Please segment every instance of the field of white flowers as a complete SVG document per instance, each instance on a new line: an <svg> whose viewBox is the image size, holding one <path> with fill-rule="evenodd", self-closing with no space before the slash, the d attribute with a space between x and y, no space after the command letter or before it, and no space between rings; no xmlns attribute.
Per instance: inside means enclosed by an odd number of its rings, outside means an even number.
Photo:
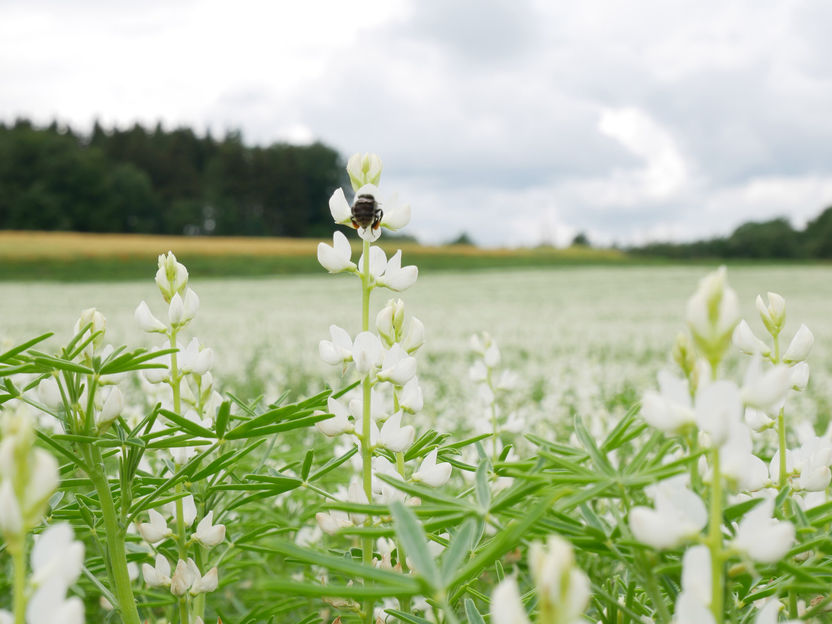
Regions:
<svg viewBox="0 0 832 624"><path fill-rule="evenodd" d="M348 168L357 199L350 205L339 188L329 203L335 223L353 223L364 244L360 261L339 231L318 249L318 259L331 276L216 282L190 275L172 253L160 256L145 284L4 284L0 301L0 537L0 624L106 622L203 624L207 622L478 624L555 624L644 622L702 624L830 621L832 569L832 432L827 431L831 395L829 267L626 267L420 275L399 253L388 259L374 243L383 230L406 226L410 207L386 200L384 216L375 209L382 163L373 155L354 156Z"/></svg>

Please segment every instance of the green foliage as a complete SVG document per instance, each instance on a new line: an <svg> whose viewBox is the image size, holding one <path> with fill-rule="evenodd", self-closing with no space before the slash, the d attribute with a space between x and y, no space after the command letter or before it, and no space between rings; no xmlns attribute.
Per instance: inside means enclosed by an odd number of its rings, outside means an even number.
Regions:
<svg viewBox="0 0 832 624"><path fill-rule="evenodd" d="M247 147L237 133L231 133L219 141L207 134L201 138L185 127L166 132L159 124L152 132L137 124L127 129L104 130L97 122L90 137L77 136L70 128L37 128L23 119L10 126L0 125L0 228L20 230L67 230L83 232L123 232L173 234L307 236L327 235L332 221L328 208L329 192L343 181L343 167L338 152L320 142L305 147L279 143L263 147Z"/></svg>

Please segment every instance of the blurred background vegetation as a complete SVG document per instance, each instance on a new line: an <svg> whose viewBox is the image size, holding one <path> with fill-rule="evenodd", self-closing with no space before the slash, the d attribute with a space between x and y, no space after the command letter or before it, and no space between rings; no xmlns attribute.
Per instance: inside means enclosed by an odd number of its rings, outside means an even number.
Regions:
<svg viewBox="0 0 832 624"><path fill-rule="evenodd" d="M41 128L24 118L9 124L0 123L0 229L13 230L201 236L248 236L329 238L333 227L327 201L334 187L349 187L342 155L325 144L296 145L279 142L266 146L246 146L239 132L227 132L224 137L200 136L186 126L167 131L160 123L151 129L137 123L128 128L104 128L96 122L90 134L84 135L56 122ZM832 258L832 206L801 229L795 229L786 218L743 224L728 236L686 243L653 243L624 250L631 259L663 258L674 260L735 258L739 259L804 260ZM599 256L585 253L569 256L570 261L622 260L625 254ZM581 232L573 239L573 249L592 247L592 242ZM564 261L563 255L537 254L531 262ZM465 232L448 243L456 246L476 244ZM276 268L262 265L263 274ZM284 265L296 271L294 263Z"/></svg>

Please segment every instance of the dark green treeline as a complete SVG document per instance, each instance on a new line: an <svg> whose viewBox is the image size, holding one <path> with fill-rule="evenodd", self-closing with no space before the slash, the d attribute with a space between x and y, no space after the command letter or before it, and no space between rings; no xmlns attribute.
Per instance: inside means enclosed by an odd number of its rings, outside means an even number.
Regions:
<svg viewBox="0 0 832 624"><path fill-rule="evenodd" d="M332 222L327 203L333 188L346 184L343 160L335 150L321 143L303 146L278 143L263 147L244 146L239 133L229 133L221 139L197 135L189 128L166 130L159 125L150 130L137 124L127 129L106 130L96 123L90 135L82 135L56 123L42 129L23 119L9 125L0 123L0 229L185 234L301 236L331 235Z"/></svg>
<svg viewBox="0 0 832 624"><path fill-rule="evenodd" d="M808 222L805 228L801 230L794 229L786 218L778 218L763 222L748 222L741 225L729 236L687 243L652 243L640 248L630 249L631 253L648 256L657 256L677 259L710 258L785 259L832 259L832 205L814 219Z"/></svg>

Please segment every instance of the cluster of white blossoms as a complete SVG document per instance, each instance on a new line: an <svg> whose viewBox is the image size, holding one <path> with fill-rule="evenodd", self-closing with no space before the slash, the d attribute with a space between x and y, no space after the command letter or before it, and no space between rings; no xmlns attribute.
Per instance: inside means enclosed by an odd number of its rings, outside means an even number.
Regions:
<svg viewBox="0 0 832 624"><path fill-rule="evenodd" d="M577 624L584 621L582 615L588 604L590 597L590 582L585 573L575 565L573 549L570 543L555 535L548 536L545 546L538 542L532 543L529 549L529 570L534 581L536 590L538 610L538 624ZM491 624L530 624L529 618L523 605L515 577L511 576L504 579L495 589L491 597Z"/></svg>
<svg viewBox="0 0 832 624"><path fill-rule="evenodd" d="M35 433L31 417L21 412L6 412L3 418L0 445L0 531L8 550L16 560L16 566L22 565L26 535L42 521L49 499L59 484L58 462L48 452L34 446ZM15 600L23 599L24 604L14 604L15 612L24 613L27 624L81 624L84 620L84 605L78 597L66 597L67 590L80 577L84 556L84 545L74 540L72 528L64 522L49 527L37 537L31 556L32 573L25 588L20 587ZM15 619L11 613L0 610L0 624L11 624ZM21 578L25 576L25 570L17 570Z"/></svg>
<svg viewBox="0 0 832 624"><path fill-rule="evenodd" d="M447 482L451 474L451 464L438 460L438 449L434 448L423 457L419 467L408 476L404 455L413 444L417 432L406 420L423 408L423 394L418 380L415 354L424 343L424 325L416 317L407 314L402 299L389 300L375 318L375 331L371 330L369 311L370 292L379 286L398 292L413 286L418 277L417 266L402 266L400 249L389 260L379 247L370 244L380 236L382 227L395 230L405 226L410 221L410 207L393 197L380 202L378 186L382 169L381 160L374 154L357 154L349 159L347 169L355 195L352 206L348 203L342 189L337 189L330 199L330 208L335 224L353 224L362 240L363 251L357 263L352 262L352 248L343 233L335 231L332 246L320 242L317 259L331 273L347 272L359 277L362 285L362 330L354 336L339 326L330 326L330 339L319 341L319 353L322 360L347 372L352 367L361 379L361 386L341 398L328 398L329 418L316 422L316 428L328 437L349 436L359 447L362 478L354 477L346 492L336 493L336 498L358 503L405 501L405 494L380 477L411 480L437 487ZM366 517L333 510L315 515L323 532L334 534L338 529L366 522Z"/></svg>
<svg viewBox="0 0 832 624"><path fill-rule="evenodd" d="M515 413L510 413L504 419L501 408L501 398L508 391L515 389L518 383L518 375L509 369L500 370L501 354L497 343L488 332L481 332L470 337L469 345L476 358L469 370L469 377L476 385L478 400L482 409L481 414L474 414L473 426L476 433L489 433L493 435L496 449L499 442L499 435L501 431L516 433L523 429L524 423Z"/></svg>
<svg viewBox="0 0 832 624"><path fill-rule="evenodd" d="M144 390L169 409L206 428L212 427L222 400L221 396L216 390L211 370L214 363L213 349L203 346L195 336L185 345L179 339L179 334L195 317L199 309L199 297L188 285L188 271L172 252L158 256L158 268L155 280L168 307L166 324L154 316L146 302L142 300L135 311L135 318L140 328L149 333L159 333L167 339L167 344L160 345L159 349L176 348L176 352L153 360L161 367L143 370ZM191 445L169 449L176 464L184 464L196 454L201 447Z"/></svg>
<svg viewBox="0 0 832 624"><path fill-rule="evenodd" d="M685 376L678 377L666 371L659 373L659 390L644 394L641 414L648 423L664 432L683 435L690 449L705 448L709 453L701 456L692 474L711 486L711 519L721 506L723 485L737 502L754 498L759 502L732 527L733 539L724 544L721 527L708 526L708 546L694 546L684 556L683 590L676 605L677 623L714 622L714 611L719 613L722 603L712 604L711 559L738 556L746 561L772 565L783 558L795 542L795 527L791 522L775 519L774 496L788 485L794 490L817 492L819 497L806 502L810 505L826 501L824 492L830 481L829 465L832 461L832 443L804 430L801 448L788 451L784 407L790 394L806 388L809 372L806 360L813 344L812 333L802 324L782 354L778 338L785 324L785 300L780 296L769 292L767 305L760 296L756 304L763 324L773 341L770 345L757 337L745 321L741 321L737 296L727 283L724 267L704 278L687 306L687 319L693 342L681 337L673 353ZM675 548L699 539L709 520L705 504L691 488L691 478L684 473L646 489L654 507L635 506L629 514L629 525L636 539L657 549ZM717 367L732 344L751 357L741 385L717 375ZM756 453L753 433L778 428L778 450L768 466ZM771 607L759 615L758 623L771 619Z"/></svg>

